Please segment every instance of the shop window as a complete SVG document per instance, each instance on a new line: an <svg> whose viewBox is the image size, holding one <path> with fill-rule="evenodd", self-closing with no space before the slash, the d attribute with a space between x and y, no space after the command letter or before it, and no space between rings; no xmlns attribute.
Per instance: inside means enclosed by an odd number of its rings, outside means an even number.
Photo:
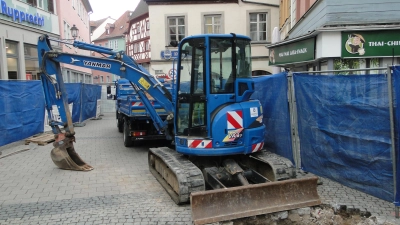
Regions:
<svg viewBox="0 0 400 225"><path fill-rule="evenodd" d="M373 58L371 59L334 59L334 70L342 70L355 69L374 68L379 67L379 59L377 58ZM368 71L370 72L362 71L345 71L343 72L336 72L335 74L347 75L352 74L356 74L379 73L379 71Z"/></svg>
<svg viewBox="0 0 400 225"><path fill-rule="evenodd" d="M40 79L39 70L39 65L37 48L36 46L27 44L24 44L25 63L26 79L27 80L38 80Z"/></svg>
<svg viewBox="0 0 400 225"><path fill-rule="evenodd" d="M85 83L86 83L90 84L91 82L91 76L89 75L85 75Z"/></svg>
<svg viewBox="0 0 400 225"><path fill-rule="evenodd" d="M6 47L7 65L8 75L8 79L18 79L18 44L19 43L6 40Z"/></svg>
<svg viewBox="0 0 400 225"><path fill-rule="evenodd" d="M71 83L76 83L78 78L77 77L77 73L76 72L72 72Z"/></svg>
<svg viewBox="0 0 400 225"><path fill-rule="evenodd" d="M271 75L271 73L267 71L261 70L255 70L253 71L252 72L252 76L256 76L267 75Z"/></svg>

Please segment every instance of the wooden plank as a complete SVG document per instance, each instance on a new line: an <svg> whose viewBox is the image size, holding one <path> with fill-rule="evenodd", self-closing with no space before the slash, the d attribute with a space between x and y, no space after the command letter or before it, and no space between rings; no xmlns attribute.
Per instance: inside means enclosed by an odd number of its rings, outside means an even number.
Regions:
<svg viewBox="0 0 400 225"><path fill-rule="evenodd" d="M55 141L54 134L43 133L43 134L29 138L25 140L25 145L28 145L30 143L37 143L39 145L43 146Z"/></svg>

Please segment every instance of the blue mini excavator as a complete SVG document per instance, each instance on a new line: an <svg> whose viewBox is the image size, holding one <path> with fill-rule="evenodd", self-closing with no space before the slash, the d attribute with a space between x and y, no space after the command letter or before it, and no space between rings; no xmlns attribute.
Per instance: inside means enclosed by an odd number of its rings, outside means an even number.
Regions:
<svg viewBox="0 0 400 225"><path fill-rule="evenodd" d="M149 148L148 161L150 171L177 204L191 202L193 220L194 224L204 224L321 204L317 191L317 177L296 178L296 170L291 161L264 149L265 127L263 123L263 112L260 102L251 98L254 88L254 83L251 77L251 39L245 36L233 34L205 34L186 37L178 43L170 43L178 48L176 86L172 94L154 77L123 52L115 52L110 49L76 41L64 43L81 49L100 53L108 57L103 58L59 52L52 49L49 36L39 37L38 50L41 74L46 100L46 108L51 116L51 103L49 99L49 91L55 91L57 105L60 109L62 122L50 121L56 140L51 155L53 161L59 168L85 171L94 169L79 157L73 148L74 132L71 117L68 109L67 98L60 67L60 63L68 64L112 73L129 80L150 115L155 128L166 134L167 138L175 145L174 149L167 147ZM163 121L151 104L145 93L154 98L165 110L168 116ZM63 132L59 126L65 127Z"/></svg>

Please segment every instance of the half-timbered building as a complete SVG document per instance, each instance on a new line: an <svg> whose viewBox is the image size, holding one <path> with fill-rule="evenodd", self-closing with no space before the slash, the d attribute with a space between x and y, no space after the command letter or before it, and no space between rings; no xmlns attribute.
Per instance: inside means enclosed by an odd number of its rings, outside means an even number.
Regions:
<svg viewBox="0 0 400 225"><path fill-rule="evenodd" d="M136 9L132 13L130 17L129 23L129 27L128 31L126 35L126 53L133 58L136 62L140 64L148 70L150 65L151 55L150 29L150 23L148 10L148 6L144 1L140 1Z"/></svg>

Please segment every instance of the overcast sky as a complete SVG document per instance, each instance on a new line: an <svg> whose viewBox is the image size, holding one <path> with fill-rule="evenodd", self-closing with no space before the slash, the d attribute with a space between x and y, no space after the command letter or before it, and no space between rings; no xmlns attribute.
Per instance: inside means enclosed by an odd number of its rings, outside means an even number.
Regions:
<svg viewBox="0 0 400 225"><path fill-rule="evenodd" d="M110 16L110 17L114 19L118 19L124 12L128 10L133 11L136 7L139 1L140 0L110 0L106 1L102 0L92 0L88 1L90 2L93 12L90 16L90 20L93 21L105 18Z"/></svg>

